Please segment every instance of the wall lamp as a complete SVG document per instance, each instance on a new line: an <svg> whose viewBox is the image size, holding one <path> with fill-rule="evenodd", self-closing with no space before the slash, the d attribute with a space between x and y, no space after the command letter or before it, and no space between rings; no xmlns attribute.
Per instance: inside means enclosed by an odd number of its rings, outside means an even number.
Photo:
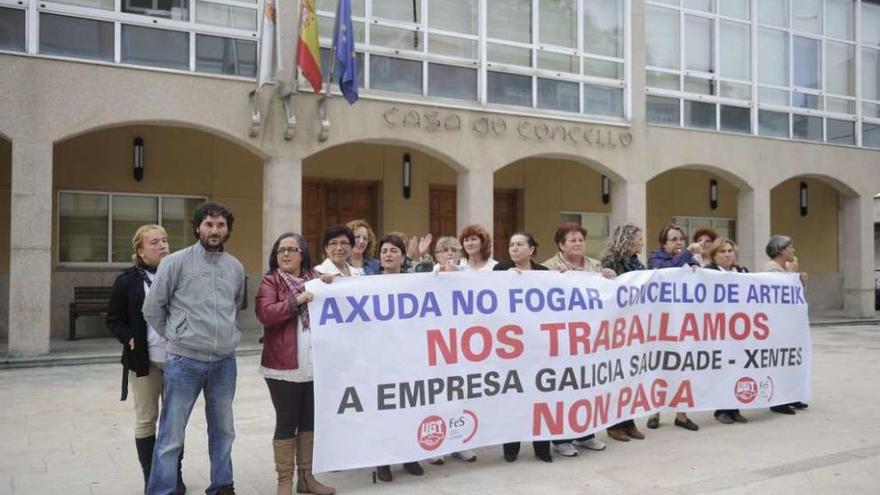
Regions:
<svg viewBox="0 0 880 495"><path fill-rule="evenodd" d="M718 183L716 179L711 179L709 186L709 198L710 208L713 210L717 209L718 203Z"/></svg>
<svg viewBox="0 0 880 495"><path fill-rule="evenodd" d="M133 176L136 181L141 181L144 176L144 140L140 137L135 137L133 143Z"/></svg>
<svg viewBox="0 0 880 495"><path fill-rule="evenodd" d="M610 201L610 181L607 176L603 175L601 178L601 199L603 204L608 204Z"/></svg>
<svg viewBox="0 0 880 495"><path fill-rule="evenodd" d="M406 153L403 156L402 181L403 191L403 197L408 200L411 196L412 166L412 162L410 154Z"/></svg>
<svg viewBox="0 0 880 495"><path fill-rule="evenodd" d="M801 182L799 192L799 199L800 215L804 217L807 216L808 210L808 187L805 182Z"/></svg>

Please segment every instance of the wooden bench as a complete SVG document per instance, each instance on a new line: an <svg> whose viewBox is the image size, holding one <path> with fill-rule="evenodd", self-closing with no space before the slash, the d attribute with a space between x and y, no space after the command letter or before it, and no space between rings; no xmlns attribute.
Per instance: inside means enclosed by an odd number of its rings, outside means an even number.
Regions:
<svg viewBox="0 0 880 495"><path fill-rule="evenodd" d="M70 303L69 310L69 335L68 340L77 340L76 333L76 319L80 316L107 316L112 292L112 287L74 287L74 302Z"/></svg>

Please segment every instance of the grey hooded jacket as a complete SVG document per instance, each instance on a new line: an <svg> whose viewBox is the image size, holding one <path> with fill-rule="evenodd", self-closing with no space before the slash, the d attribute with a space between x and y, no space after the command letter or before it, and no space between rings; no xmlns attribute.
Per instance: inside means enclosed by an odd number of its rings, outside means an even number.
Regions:
<svg viewBox="0 0 880 495"><path fill-rule="evenodd" d="M144 302L143 309L144 318L161 335L168 341L167 352L203 361L212 361L232 354L240 341L242 335L235 321L244 296L245 274L242 264L232 255L222 251L216 252L207 251L199 241L189 247L165 257L160 264L156 277Z"/></svg>

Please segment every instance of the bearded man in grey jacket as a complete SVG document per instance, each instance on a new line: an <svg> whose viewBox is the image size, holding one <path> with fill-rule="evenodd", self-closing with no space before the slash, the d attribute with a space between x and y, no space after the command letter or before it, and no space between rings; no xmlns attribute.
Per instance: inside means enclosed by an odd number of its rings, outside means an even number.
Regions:
<svg viewBox="0 0 880 495"><path fill-rule="evenodd" d="M192 223L197 243L164 258L143 305L144 318L167 342L167 356L163 377L163 403L147 493L151 495L170 495L175 493L177 478L177 460L184 443L186 425L198 395L204 392L211 470L211 484L205 492L209 495L234 495L231 449L235 435L232 408L237 374L235 350L242 336L235 320L244 297L245 275L242 264L232 255L224 251L224 245L231 234L234 220L233 213L219 203L205 202L196 209Z"/></svg>

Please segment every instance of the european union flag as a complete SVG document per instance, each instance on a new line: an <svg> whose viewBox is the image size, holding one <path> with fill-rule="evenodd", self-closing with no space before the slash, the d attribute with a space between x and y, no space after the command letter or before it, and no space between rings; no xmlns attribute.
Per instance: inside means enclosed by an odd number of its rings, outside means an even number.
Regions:
<svg viewBox="0 0 880 495"><path fill-rule="evenodd" d="M351 8L350 0L339 0L335 22L334 39L333 43L336 48L336 58L338 65L339 76L338 78L340 91L351 105L358 99L358 70L354 42L354 34L352 25Z"/></svg>

